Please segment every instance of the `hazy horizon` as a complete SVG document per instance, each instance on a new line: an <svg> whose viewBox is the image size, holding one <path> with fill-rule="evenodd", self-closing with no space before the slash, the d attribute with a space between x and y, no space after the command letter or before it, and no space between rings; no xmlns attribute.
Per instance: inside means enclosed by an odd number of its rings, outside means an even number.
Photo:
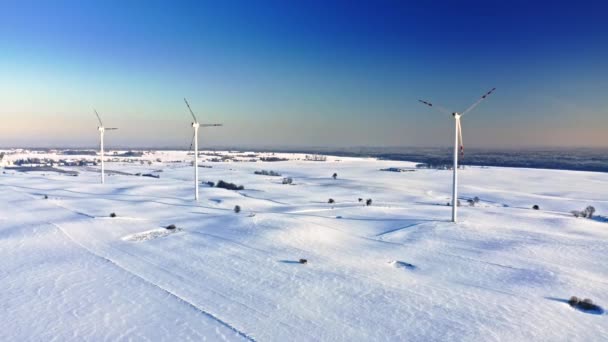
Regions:
<svg viewBox="0 0 608 342"><path fill-rule="evenodd" d="M106 146L188 148L192 135L191 118L182 99L188 98L201 123L222 123L226 126L201 130L201 149L217 146L300 148L315 146L332 148L365 147L449 147L453 140L453 119L417 103L418 99L431 100L451 110L461 111L494 86L498 90L472 112L462 118L465 148L608 148L608 102L604 101L608 83L608 24L604 14L608 6L602 3L555 4L470 2L421 4L386 1L372 2L293 2L265 1L254 4L246 1L206 2L123 1L83 2L8 1L0 14L0 72L4 75L0 87L0 147L96 147L99 139L93 108L100 112L106 126L121 128L106 134Z"/></svg>

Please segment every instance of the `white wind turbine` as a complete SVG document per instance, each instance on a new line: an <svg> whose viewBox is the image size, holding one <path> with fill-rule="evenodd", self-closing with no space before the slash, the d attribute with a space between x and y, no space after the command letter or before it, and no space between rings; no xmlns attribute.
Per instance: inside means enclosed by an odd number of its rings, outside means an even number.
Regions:
<svg viewBox="0 0 608 342"><path fill-rule="evenodd" d="M222 124L200 124L197 119L192 110L187 100L184 97L184 100L194 120L192 126L194 129L194 134L193 138L194 146L194 170L195 196L195 200L198 201L199 197L199 188L198 165L198 131L199 127L213 127L222 126Z"/></svg>
<svg viewBox="0 0 608 342"><path fill-rule="evenodd" d="M457 176L458 162L458 146L460 145L461 154L464 154L464 150L462 136L461 117L472 110L495 90L497 88L493 88L486 93L478 100L461 113L455 112L451 113L443 107L435 105L426 101L420 100L418 101L430 107L434 108L443 113L453 115L455 122L454 144L453 159L453 176L452 199L452 222L457 222L457 206L458 199L457 188L458 180Z"/></svg>
<svg viewBox="0 0 608 342"><path fill-rule="evenodd" d="M100 125L99 125L98 129L100 133L100 146L101 168L101 183L104 184L105 182L104 171L105 173L104 160L104 134L106 130L116 130L119 128L105 128L99 115L95 109L94 111L95 115L96 115Z"/></svg>

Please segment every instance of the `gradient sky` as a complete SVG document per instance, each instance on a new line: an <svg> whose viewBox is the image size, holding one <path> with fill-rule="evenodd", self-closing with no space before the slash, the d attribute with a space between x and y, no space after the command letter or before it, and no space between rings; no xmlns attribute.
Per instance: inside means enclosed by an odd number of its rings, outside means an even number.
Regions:
<svg viewBox="0 0 608 342"><path fill-rule="evenodd" d="M191 137L190 117L182 99L187 97L201 122L223 122L226 127L203 130L201 146L295 147L300 146L448 146L452 143L453 119L418 104L417 99L427 99L459 112L493 86L498 90L474 111L463 118L464 146L479 147L587 146L608 148L608 3L575 1L566 4L525 1L444 2L400 1L110 1L0 1L0 146L95 146L98 138L93 107L101 113L106 125L121 128L107 134L107 145L188 148Z"/></svg>

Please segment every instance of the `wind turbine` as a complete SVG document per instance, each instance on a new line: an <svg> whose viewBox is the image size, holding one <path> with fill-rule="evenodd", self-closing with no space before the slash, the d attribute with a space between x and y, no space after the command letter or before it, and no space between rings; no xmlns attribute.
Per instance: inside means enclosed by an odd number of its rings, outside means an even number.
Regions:
<svg viewBox="0 0 608 342"><path fill-rule="evenodd" d="M199 188L198 165L198 131L200 127L213 127L222 126L222 124L200 124L197 119L192 110L186 98L183 98L186 104L190 113L194 120L192 126L194 129L193 141L194 145L194 170L195 196L195 200L198 201L199 197Z"/></svg>
<svg viewBox="0 0 608 342"><path fill-rule="evenodd" d="M441 112L446 114L450 114L454 117L455 121L454 146L453 157L453 176L452 199L452 222L457 222L457 205L458 199L457 188L458 180L457 176L458 162L458 148L460 145L460 151L463 156L464 154L464 149L462 136L461 117L472 110L497 89L493 88L486 93L479 99L461 113L455 112L450 113L449 111L442 107L423 100L418 101Z"/></svg>
<svg viewBox="0 0 608 342"><path fill-rule="evenodd" d="M96 110L94 108L94 112L99 122L99 126L98 129L100 133L100 146L101 168L101 183L104 184L105 182L104 173L105 169L104 164L104 134L106 130L116 130L119 128L105 128L100 117L100 116Z"/></svg>

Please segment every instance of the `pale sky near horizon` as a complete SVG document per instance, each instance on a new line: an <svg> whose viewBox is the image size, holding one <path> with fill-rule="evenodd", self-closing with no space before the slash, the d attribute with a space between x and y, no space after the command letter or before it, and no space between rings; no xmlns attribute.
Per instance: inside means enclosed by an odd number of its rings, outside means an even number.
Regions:
<svg viewBox="0 0 608 342"><path fill-rule="evenodd" d="M189 147L192 131L191 120L182 98L187 97L201 122L224 122L225 127L202 130L201 146L295 147L300 146L448 146L452 144L453 120L418 103L418 98L433 101L451 110L461 111L492 87L498 88L484 103L463 118L464 144L469 147L608 147L608 5L598 2L543 5L526 2L434 2L426 4L391 1L215 1L3 1L0 7L0 146L96 146L98 138L94 107L102 116L107 127L120 127L106 136L108 146Z"/></svg>

